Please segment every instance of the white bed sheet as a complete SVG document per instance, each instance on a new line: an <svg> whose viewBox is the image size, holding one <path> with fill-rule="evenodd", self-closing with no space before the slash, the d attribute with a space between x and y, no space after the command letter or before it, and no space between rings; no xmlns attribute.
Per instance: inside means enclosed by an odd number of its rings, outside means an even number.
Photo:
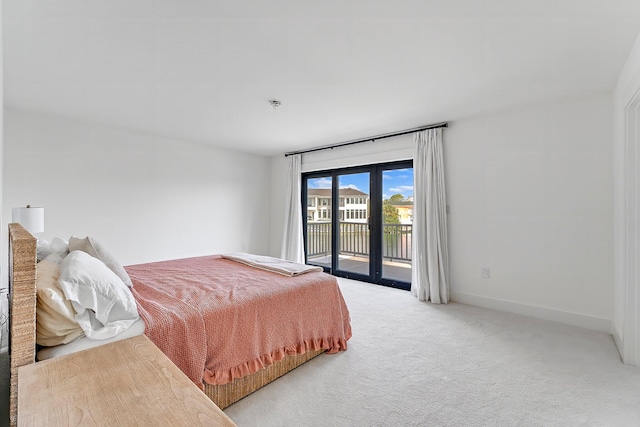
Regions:
<svg viewBox="0 0 640 427"><path fill-rule="evenodd" d="M60 345L52 347L43 347L37 354L37 360L40 361L62 356L85 350L121 340L144 334L145 329L145 325L143 320L140 318L123 332L111 338L103 340L99 340L91 339L85 336L76 339L67 344Z"/></svg>

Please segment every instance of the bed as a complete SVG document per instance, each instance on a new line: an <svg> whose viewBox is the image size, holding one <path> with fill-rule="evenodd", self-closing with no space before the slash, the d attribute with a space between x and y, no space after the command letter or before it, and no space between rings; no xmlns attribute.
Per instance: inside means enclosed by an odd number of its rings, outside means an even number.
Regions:
<svg viewBox="0 0 640 427"><path fill-rule="evenodd" d="M146 326L144 333L221 408L226 407L325 351L336 352L346 349L346 342L351 336L349 314L334 277L320 272L304 274L292 278L242 265L220 256L210 256L125 267L133 282L132 291L141 317ZM11 373L10 415L13 424L17 413L17 370L19 366L35 362L36 356L36 239L18 224L9 224L10 345ZM176 317L173 305L187 306L187 311L210 305L217 306L211 313L202 311L198 320L206 329L188 325L182 317L173 323L171 318ZM248 288L253 288L263 282L267 288L274 288L277 292L260 290L257 297L237 297ZM302 332L313 317L322 318L322 326L310 326L318 331L309 336ZM236 283L226 290L218 284L215 289L208 290L206 281L216 279L222 283ZM196 344L185 345L176 339L184 335L196 335ZM292 312L305 311L305 320L300 322L292 320ZM245 305L232 309L227 302L229 298L243 301ZM280 288L285 288L292 284L291 300L281 294ZM278 308L274 315L267 315L267 305L275 303ZM197 362L185 362L179 358L186 353L191 354ZM250 335L249 344L231 345L240 342L239 337ZM187 278L181 277L185 270L198 273ZM321 300L335 301L329 306L322 306ZM198 374L202 362L198 359L205 359L203 370ZM207 270L201 269L203 265L211 266ZM244 358L239 362L231 356ZM241 276L230 279L233 274Z"/></svg>

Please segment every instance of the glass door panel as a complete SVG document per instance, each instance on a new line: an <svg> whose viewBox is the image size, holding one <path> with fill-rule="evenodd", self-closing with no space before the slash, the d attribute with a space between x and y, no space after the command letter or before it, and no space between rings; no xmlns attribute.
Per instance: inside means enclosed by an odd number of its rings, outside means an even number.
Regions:
<svg viewBox="0 0 640 427"><path fill-rule="evenodd" d="M332 177L330 176L315 178L308 178L306 183L307 187L306 220L307 228L306 251L308 263L325 267L331 268L332 264Z"/></svg>
<svg viewBox="0 0 640 427"><path fill-rule="evenodd" d="M413 163L409 160L396 162L304 173L302 184L306 259L307 263L321 266L334 275L410 290L412 270L411 265L412 252L411 239L413 219Z"/></svg>
<svg viewBox="0 0 640 427"><path fill-rule="evenodd" d="M370 172L338 175L338 225L337 229L338 235L338 255L337 270L353 273L369 277L370 274Z"/></svg>
<svg viewBox="0 0 640 427"><path fill-rule="evenodd" d="M410 282L412 273L411 264L412 255L411 238L413 219L413 168L403 168L401 169L390 169L382 171L382 192L383 196L382 207L382 278L395 281Z"/></svg>

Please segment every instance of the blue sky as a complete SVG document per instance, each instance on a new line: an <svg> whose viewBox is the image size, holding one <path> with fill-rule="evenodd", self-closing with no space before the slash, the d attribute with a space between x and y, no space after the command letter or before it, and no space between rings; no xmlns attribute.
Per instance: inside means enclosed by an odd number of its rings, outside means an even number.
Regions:
<svg viewBox="0 0 640 427"><path fill-rule="evenodd" d="M407 168L405 169L398 169L383 171L383 199L386 199L395 194L401 194L406 198L413 195L414 176L412 168Z"/></svg>
<svg viewBox="0 0 640 427"><path fill-rule="evenodd" d="M395 194L401 194L406 198L413 195L413 168L397 169L383 171L383 199L386 199ZM353 188L369 194L369 173L359 173L355 174L343 175L339 176L339 184L340 188ZM308 188L331 188L331 177L317 178L308 180Z"/></svg>

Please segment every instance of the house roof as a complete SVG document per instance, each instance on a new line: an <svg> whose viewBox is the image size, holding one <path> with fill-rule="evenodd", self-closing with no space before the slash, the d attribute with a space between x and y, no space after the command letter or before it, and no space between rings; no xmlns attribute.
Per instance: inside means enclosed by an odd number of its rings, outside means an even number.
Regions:
<svg viewBox="0 0 640 427"><path fill-rule="evenodd" d="M405 200L403 201L389 201L388 204L395 207L413 207L413 201L409 201Z"/></svg>
<svg viewBox="0 0 640 427"><path fill-rule="evenodd" d="M331 197L331 189L327 189L309 188L307 192L309 196ZM339 196L364 196L369 197L368 194L358 190L350 188L339 189Z"/></svg>

